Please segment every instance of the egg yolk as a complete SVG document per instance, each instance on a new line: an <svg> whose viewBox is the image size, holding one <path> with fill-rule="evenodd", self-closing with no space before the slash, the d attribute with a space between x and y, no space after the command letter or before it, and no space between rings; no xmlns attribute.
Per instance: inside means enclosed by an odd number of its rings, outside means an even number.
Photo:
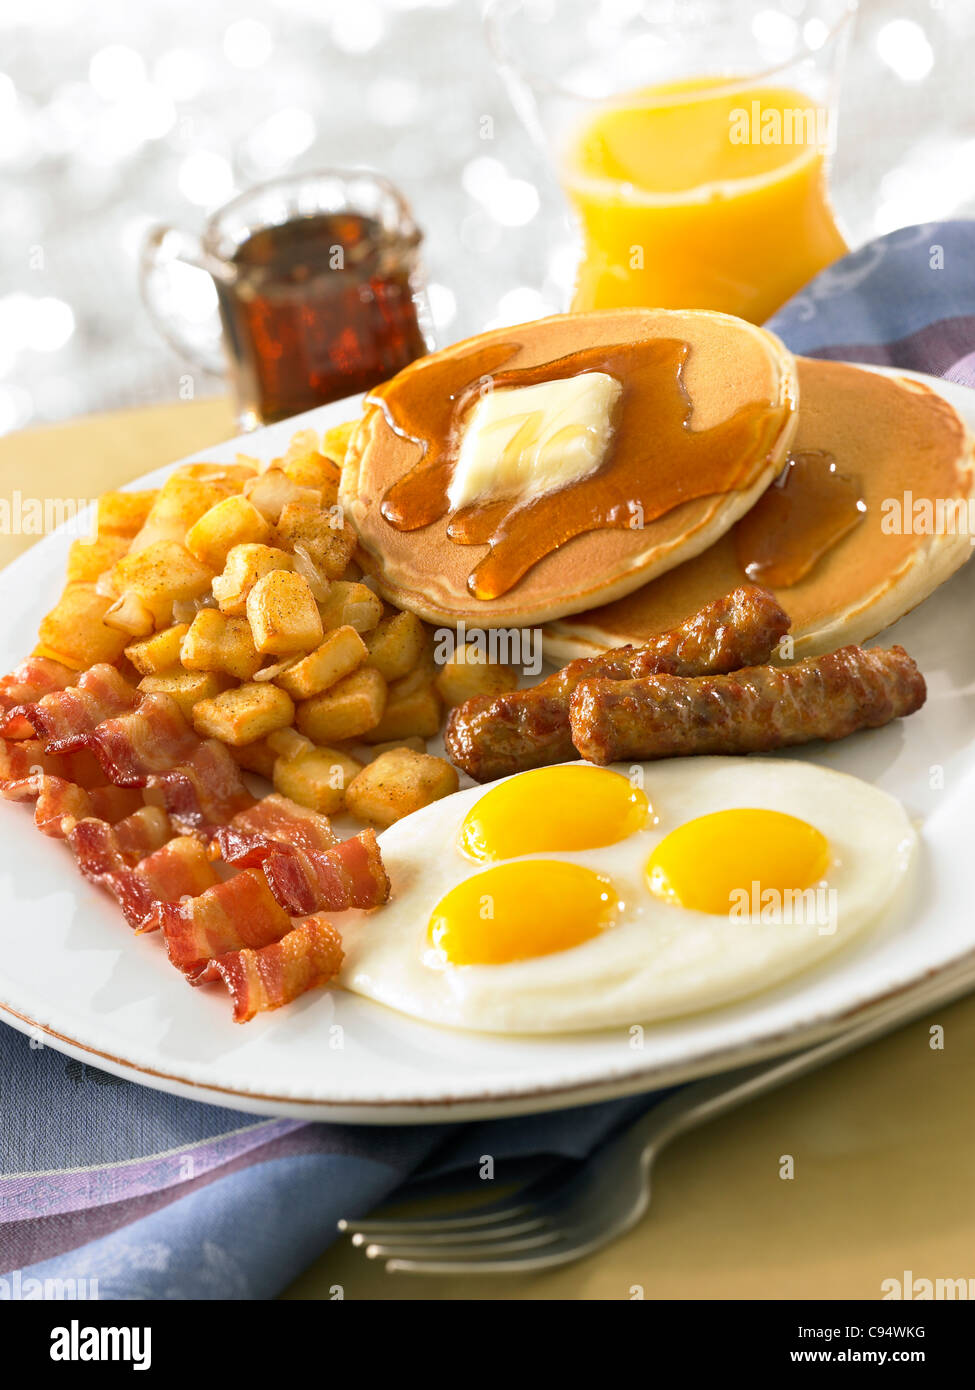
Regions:
<svg viewBox="0 0 975 1390"><path fill-rule="evenodd" d="M585 765L567 765L531 770L501 783L478 800L461 825L459 843L462 852L476 861L497 860L541 852L570 851L602 847L624 839L646 824L649 812L647 796L619 772Z"/></svg>
<svg viewBox="0 0 975 1390"><path fill-rule="evenodd" d="M646 866L648 885L654 894L681 907L713 914L728 914L735 895L743 891L750 895L756 882L761 892L801 890L823 878L830 860L829 842L821 832L803 820L785 813L760 809L736 808L698 817L676 828L656 847Z"/></svg>
<svg viewBox="0 0 975 1390"><path fill-rule="evenodd" d="M615 922L620 904L609 878L590 869L563 861L529 860L498 865L476 874L455 886L440 900L429 921L429 940L442 962L457 966L498 964L551 954L579 945Z"/></svg>

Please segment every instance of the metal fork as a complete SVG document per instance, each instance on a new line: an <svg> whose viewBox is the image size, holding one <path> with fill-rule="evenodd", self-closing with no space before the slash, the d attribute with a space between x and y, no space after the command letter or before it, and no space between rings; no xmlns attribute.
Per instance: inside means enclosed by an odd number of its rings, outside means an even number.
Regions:
<svg viewBox="0 0 975 1390"><path fill-rule="evenodd" d="M566 1176L563 1168L491 1204L474 1206L440 1217L409 1219L342 1220L337 1225L368 1258L385 1258L387 1271L438 1274L531 1272L569 1263L597 1250L634 1226L650 1206L652 1165L664 1147L677 1136L785 1083L804 1076L880 1037L937 1006L951 1002L975 986L975 968L971 965L914 989L855 1026L815 1046L771 1063L763 1062L689 1084L650 1111Z"/></svg>

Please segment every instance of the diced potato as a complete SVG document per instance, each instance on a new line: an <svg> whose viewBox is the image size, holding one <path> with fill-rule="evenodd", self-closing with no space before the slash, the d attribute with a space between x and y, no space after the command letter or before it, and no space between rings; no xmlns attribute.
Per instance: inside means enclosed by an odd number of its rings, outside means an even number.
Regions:
<svg viewBox="0 0 975 1390"><path fill-rule="evenodd" d="M127 637L143 638L152 633L156 625L155 614L133 590L128 590L115 600L106 612L104 619L106 625L122 631Z"/></svg>
<svg viewBox="0 0 975 1390"><path fill-rule="evenodd" d="M245 456L239 455L234 463L199 463L183 465L172 476L224 487L230 492L239 492L248 480L253 478L255 471L254 463L245 461Z"/></svg>
<svg viewBox="0 0 975 1390"><path fill-rule="evenodd" d="M336 514L316 500L303 498L287 503L282 509L276 528L277 543L283 548L293 552L301 546L325 580L340 580L356 547L356 536L351 527L343 523L336 525Z"/></svg>
<svg viewBox="0 0 975 1390"><path fill-rule="evenodd" d="M291 758L303 752L311 751L315 746L313 742L300 733L293 727L287 727L276 731L268 736L266 742L276 757Z"/></svg>
<svg viewBox="0 0 975 1390"><path fill-rule="evenodd" d="M300 486L294 482L278 467L272 467L246 483L243 489L244 495L261 513L269 524L276 525L283 509L289 503L305 499L319 505L321 498L317 492Z"/></svg>
<svg viewBox="0 0 975 1390"><path fill-rule="evenodd" d="M368 655L365 643L352 626L343 626L328 633L320 647L277 677L277 683L297 701L309 699L327 689L362 665Z"/></svg>
<svg viewBox="0 0 975 1390"><path fill-rule="evenodd" d="M187 720L192 720L194 708L198 702L214 698L226 689L227 680L215 672L190 672L178 667L174 670L146 675L140 680L138 688L146 693L166 694L176 701Z"/></svg>
<svg viewBox="0 0 975 1390"><path fill-rule="evenodd" d="M259 739L250 744L229 748L229 752L238 765L271 781L273 776L274 765L278 756L270 747L267 739Z"/></svg>
<svg viewBox="0 0 975 1390"><path fill-rule="evenodd" d="M346 790L346 804L349 811L357 817L384 827L421 808L456 791L458 787L458 775L456 769L444 759L402 748L384 753L360 772Z"/></svg>
<svg viewBox="0 0 975 1390"><path fill-rule="evenodd" d="M261 664L261 658L255 649L249 623L245 617L230 617L216 609L204 608L197 613L182 642L179 659L185 668L192 671L222 671L243 681L249 681Z"/></svg>
<svg viewBox="0 0 975 1390"><path fill-rule="evenodd" d="M377 725L382 717L385 706L387 690L385 681L374 668L362 667L340 681L328 691L299 704L296 721L299 730L317 744L328 744L336 740L358 738Z"/></svg>
<svg viewBox="0 0 975 1390"><path fill-rule="evenodd" d="M100 662L114 662L121 656L128 639L126 634L105 624L104 617L114 600L97 593L92 584L72 583L67 586L57 604L41 621L38 634L40 643L48 655L73 669L80 670Z"/></svg>
<svg viewBox="0 0 975 1390"><path fill-rule="evenodd" d="M382 717L374 727L363 735L365 741L370 743L401 742L407 738L419 737L424 739L434 737L441 730L442 708L440 698L432 684L403 692L397 690L401 683L396 681L389 688L388 700Z"/></svg>
<svg viewBox="0 0 975 1390"><path fill-rule="evenodd" d="M108 491L97 500L97 529L99 538L115 536L131 540L143 526L157 495L157 490L133 491Z"/></svg>
<svg viewBox="0 0 975 1390"><path fill-rule="evenodd" d="M180 659L180 645L189 628L185 622L166 628L143 640L131 644L125 648L125 655L141 675L149 675L168 670L179 665Z"/></svg>
<svg viewBox="0 0 975 1390"><path fill-rule="evenodd" d="M486 655L475 643L459 644L443 664L436 678L436 688L447 706L456 706L475 696L493 696L516 688L518 679L514 668L508 665L488 662Z"/></svg>
<svg viewBox="0 0 975 1390"><path fill-rule="evenodd" d="M132 541L131 550L137 552L158 541L164 540L183 542L187 532L204 513L226 496L239 492L245 480L254 477L251 469L237 465L200 465L186 465L172 473L158 492L142 526Z"/></svg>
<svg viewBox="0 0 975 1390"><path fill-rule="evenodd" d="M383 611L382 601L372 590L362 583L338 580L331 582L325 599L318 604L324 629L329 630L343 626L352 626L361 634L371 632L380 622Z"/></svg>
<svg viewBox="0 0 975 1390"><path fill-rule="evenodd" d="M320 493L322 505L328 508L337 504L341 469L333 460L318 452L314 451L284 458L281 463L281 469L290 480L298 486L313 489Z"/></svg>
<svg viewBox="0 0 975 1390"><path fill-rule="evenodd" d="M405 676L419 662L426 643L426 633L422 623L413 613L404 611L384 619L369 633L366 643L369 653L369 663L377 668L387 681L395 681Z"/></svg>
<svg viewBox="0 0 975 1390"><path fill-rule="evenodd" d="M192 721L197 733L204 737L214 737L230 745L239 746L265 738L271 733L292 723L295 711L293 701L285 692L270 684L249 682L210 698L203 699L193 708Z"/></svg>
<svg viewBox="0 0 975 1390"><path fill-rule="evenodd" d="M214 571L219 571L224 567L229 551L238 545L249 544L266 544L271 538L271 528L261 513L248 499L239 494L225 498L212 507L187 531L185 543L191 554Z"/></svg>
<svg viewBox="0 0 975 1390"><path fill-rule="evenodd" d="M344 422L325 431L322 439L321 452L341 466L344 461L350 439L359 422L359 419L348 422Z"/></svg>
<svg viewBox="0 0 975 1390"><path fill-rule="evenodd" d="M426 740L417 736L408 736L401 739L394 739L381 744L373 745L370 750L370 762L385 753L403 748L419 753L426 753Z"/></svg>
<svg viewBox="0 0 975 1390"><path fill-rule="evenodd" d="M313 650L322 643L323 627L316 603L308 583L300 574L276 568L257 581L247 597L246 612L256 650L262 654L285 655Z"/></svg>
<svg viewBox="0 0 975 1390"><path fill-rule="evenodd" d="M277 569L290 570L294 568L293 558L284 551L267 545L250 543L236 546L228 553L222 573L213 579L212 590L222 612L232 616L244 616L246 612L246 601L250 591L260 578Z"/></svg>
<svg viewBox="0 0 975 1390"><path fill-rule="evenodd" d="M128 551L129 543L125 536L99 533L97 539L90 541L78 539L72 542L67 565L67 582L93 582L106 571L112 568Z"/></svg>
<svg viewBox="0 0 975 1390"><path fill-rule="evenodd" d="M433 685L440 668L436 662L431 634L424 628L424 639L420 656L405 675L392 683L391 693L401 697L421 691Z"/></svg>
<svg viewBox="0 0 975 1390"><path fill-rule="evenodd" d="M273 780L276 791L296 802L326 815L334 814L344 809L346 788L362 769L362 763L344 752L326 747L315 747L291 757L279 757L274 765Z"/></svg>
<svg viewBox="0 0 975 1390"><path fill-rule="evenodd" d="M319 451L319 434L313 429L308 427L294 433L291 438L284 456L281 460L275 460L275 463L281 465L303 455Z"/></svg>
<svg viewBox="0 0 975 1390"><path fill-rule="evenodd" d="M198 561L184 546L175 541L160 540L135 553L131 552L114 566L110 574L111 583L118 596L131 589L152 612L157 626L169 625L173 604L177 600L196 599L210 592L213 572Z"/></svg>

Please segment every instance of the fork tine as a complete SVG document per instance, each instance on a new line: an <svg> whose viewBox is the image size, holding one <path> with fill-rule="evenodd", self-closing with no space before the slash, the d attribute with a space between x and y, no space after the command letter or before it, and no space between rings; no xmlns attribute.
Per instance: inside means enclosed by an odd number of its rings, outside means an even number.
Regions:
<svg viewBox="0 0 975 1390"><path fill-rule="evenodd" d="M341 1219L337 1224L340 1232L380 1236L387 1233L393 1233L433 1235L441 1232L456 1231L490 1226L531 1213L535 1210L535 1203L520 1201L513 1201L505 1206L474 1207L442 1217L403 1219L394 1218L369 1220Z"/></svg>
<svg viewBox="0 0 975 1390"><path fill-rule="evenodd" d="M544 1176L521 1186L507 1196L498 1198L494 1202L475 1204L442 1216L410 1218L380 1217L369 1220L342 1219L337 1223L340 1233L382 1237L387 1234L409 1234L428 1235L487 1227L534 1214L553 1196L558 1194L564 1185L566 1165L560 1165Z"/></svg>
<svg viewBox="0 0 975 1390"><path fill-rule="evenodd" d="M537 1213L521 1219L489 1226L469 1227L432 1233L424 1232L408 1232L392 1225L383 1230L367 1234L356 1230L352 1237L352 1244L358 1248L365 1246L389 1248L407 1246L413 1247L419 1242L426 1248L432 1249L438 1246L458 1247L468 1242L477 1245L499 1241L515 1236L545 1229L548 1224L544 1214Z"/></svg>
<svg viewBox="0 0 975 1390"><path fill-rule="evenodd" d="M386 1260L385 1268L388 1273L445 1274L473 1273L480 1274L500 1274L541 1270L569 1263L583 1256L603 1243L597 1240L581 1244L574 1242L526 1249L506 1255L496 1250L468 1256L449 1259L440 1257L429 1259L418 1256L407 1256L402 1252Z"/></svg>
<svg viewBox="0 0 975 1390"><path fill-rule="evenodd" d="M449 1262L462 1260L465 1264L479 1262L483 1257L496 1258L526 1250L533 1250L559 1241L563 1238L558 1231L543 1230L507 1239L486 1241L478 1244L458 1244L444 1247L444 1256ZM368 1259L380 1258L425 1260L432 1253L436 1257L436 1247L424 1244L419 1245L371 1243L365 1247L364 1253Z"/></svg>

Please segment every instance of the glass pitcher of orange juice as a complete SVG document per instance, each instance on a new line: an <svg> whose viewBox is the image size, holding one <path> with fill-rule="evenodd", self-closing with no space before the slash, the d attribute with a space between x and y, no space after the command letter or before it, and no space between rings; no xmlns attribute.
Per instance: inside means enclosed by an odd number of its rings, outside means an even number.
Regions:
<svg viewBox="0 0 975 1390"><path fill-rule="evenodd" d="M518 110L552 153L581 234L581 251L571 303L573 310L641 306L722 310L761 323L808 280L848 250L829 201L827 171L834 143L837 84L856 0L648 0L493 0L486 11L489 34Z"/></svg>

